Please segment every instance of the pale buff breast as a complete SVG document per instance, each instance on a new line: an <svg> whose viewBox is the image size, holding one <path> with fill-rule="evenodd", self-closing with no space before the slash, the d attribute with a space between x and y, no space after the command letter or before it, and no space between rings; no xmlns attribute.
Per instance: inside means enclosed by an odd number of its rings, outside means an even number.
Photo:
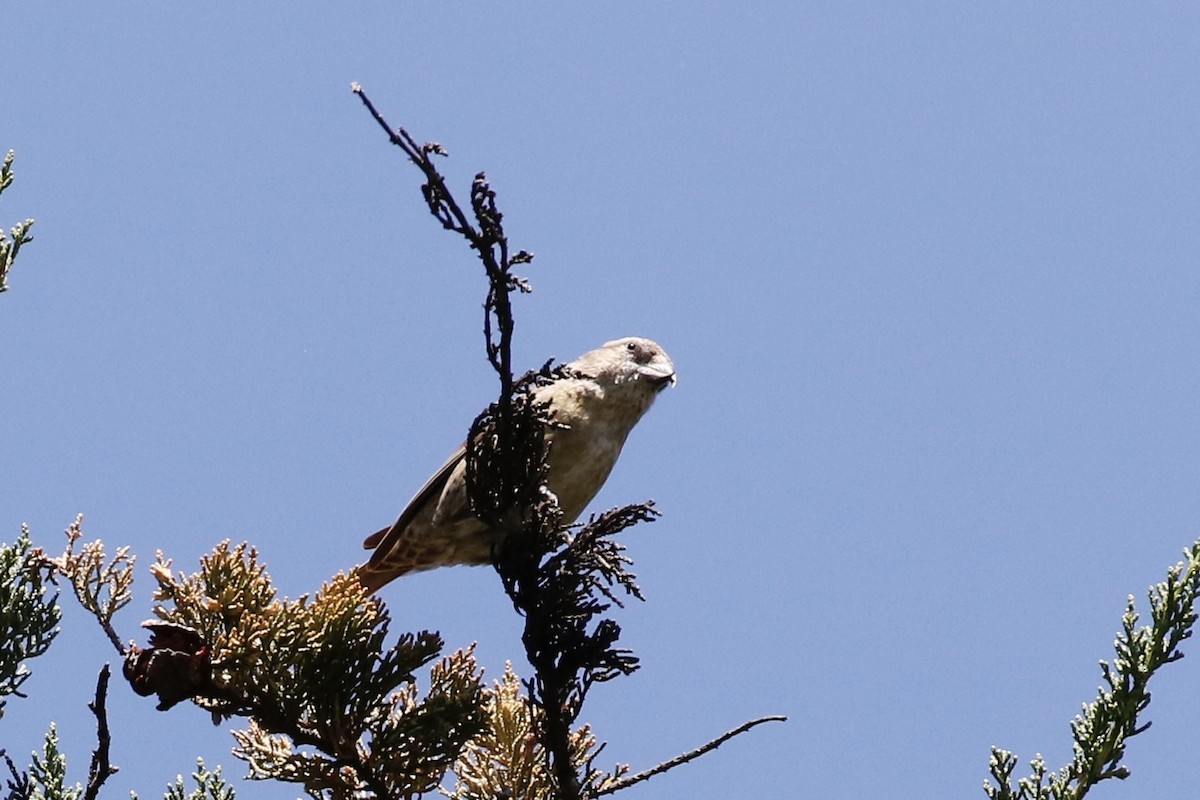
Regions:
<svg viewBox="0 0 1200 800"><path fill-rule="evenodd" d="M559 429L551 434L548 487L556 495L566 524L575 521L605 482L620 454L628 431L611 431L604 426L598 430Z"/></svg>
<svg viewBox="0 0 1200 800"><path fill-rule="evenodd" d="M633 427L649 407L654 395L642 386L601 386L589 381L567 381L552 386L539 400L552 396L554 422L566 427L552 427L547 434L550 442L548 487L557 496L565 524L575 521L598 492L611 472Z"/></svg>

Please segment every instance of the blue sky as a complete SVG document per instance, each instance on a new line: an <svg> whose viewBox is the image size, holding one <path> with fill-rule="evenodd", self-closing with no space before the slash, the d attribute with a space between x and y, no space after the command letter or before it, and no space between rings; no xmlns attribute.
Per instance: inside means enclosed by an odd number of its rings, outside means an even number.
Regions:
<svg viewBox="0 0 1200 800"><path fill-rule="evenodd" d="M2 21L0 149L17 149L17 183L0 204L0 224L38 218L0 304L4 433L0 441L0 529L11 539L24 521L49 548L78 511L88 534L140 554L136 602L117 622L127 639L150 613L148 565L160 548L185 570L222 538L255 542L282 592L295 597L362 559L361 538L393 518L496 392L479 333L484 279L469 251L427 216L413 172L348 91L359 80L390 121L450 150L444 169L461 196L481 168L497 190L512 244L538 254L526 272L536 290L517 305L516 359L527 368L630 334L656 338L675 359L681 380L643 420L594 509L654 497L665 517L627 538L647 599L618 617L644 669L595 691L585 712L615 759L643 769L763 713L790 716L629 793L628 797L978 796L992 743L1060 765L1070 756L1068 721L1094 694L1127 594L1141 595L1200 533L1198 219L1200 215L1200 9L1184 3L883 3L501 4L379 3L332 5L9 4ZM112 796L154 797L199 754L239 776L228 732L189 706L164 714L114 681ZM452 648L474 643L491 678L520 657L517 620L488 569L451 569L411 577L383 591L399 627L440 629ZM81 781L95 734L85 706L109 644L79 613L68 613L60 640L1 722L3 747L26 754L54 718ZM1158 676L1149 731L1130 743L1128 783L1101 787L1095 797L1190 795L1200 697L1195 654ZM254 784L242 796L291 798L291 788Z"/></svg>

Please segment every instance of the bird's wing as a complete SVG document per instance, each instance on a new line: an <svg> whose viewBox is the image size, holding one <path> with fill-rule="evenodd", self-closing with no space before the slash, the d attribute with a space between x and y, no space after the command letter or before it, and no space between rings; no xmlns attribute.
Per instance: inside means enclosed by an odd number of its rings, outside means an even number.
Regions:
<svg viewBox="0 0 1200 800"><path fill-rule="evenodd" d="M427 503L437 503L441 496L447 480L465 456L465 444L455 450L442 467L432 475L411 500L394 523L368 536L363 543L364 549L376 549L376 555L371 558L381 557L389 551L397 538Z"/></svg>

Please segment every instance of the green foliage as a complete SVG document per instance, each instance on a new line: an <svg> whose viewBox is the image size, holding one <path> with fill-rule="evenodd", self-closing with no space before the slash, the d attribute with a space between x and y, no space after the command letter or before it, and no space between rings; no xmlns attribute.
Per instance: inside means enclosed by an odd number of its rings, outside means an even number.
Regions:
<svg viewBox="0 0 1200 800"><path fill-rule="evenodd" d="M34 223L34 219L27 219L12 227L8 235L0 228L0 292L5 291L7 287L6 278L21 246L32 241L33 237L28 233ZM15 156L14 151L9 150L0 166L0 194L10 186L14 178L11 167Z"/></svg>
<svg viewBox="0 0 1200 800"><path fill-rule="evenodd" d="M45 652L57 634L61 611L57 603L57 594L47 598L46 579L39 552L31 548L28 527L23 525L21 534L15 543L0 545L0 642L5 643L0 649L0 716L3 716L4 696L12 695L23 696L18 689L31 674L24 662Z"/></svg>
<svg viewBox="0 0 1200 800"><path fill-rule="evenodd" d="M1125 779L1131 772L1121 764L1128 739L1146 730L1151 723L1139 724L1138 714L1149 705L1148 679L1162 666L1184 657L1177 647L1191 636L1196 617L1194 606L1200 583L1200 540L1185 551L1186 560L1169 568L1166 581L1149 588L1151 624L1140 627L1133 596L1129 597L1115 645L1116 657L1111 664L1101 661L1103 682L1096 700L1087 704L1071 724L1074 741L1073 763L1050 773L1039 755L1031 763L1033 774L1012 784L1012 776L1019 760L1013 753L993 747L989 772L997 784L984 780L984 791L991 800L1081 800L1096 783L1112 778Z"/></svg>
<svg viewBox="0 0 1200 800"><path fill-rule="evenodd" d="M195 783L195 787L191 792L187 792L182 775L178 777L174 784L168 786L163 800L234 800L235 794L233 787L226 783L221 774L220 766L211 771L206 768L203 759L197 759L197 770L190 775Z"/></svg>
<svg viewBox="0 0 1200 800"><path fill-rule="evenodd" d="M436 633L405 634L385 650L389 621L383 602L367 594L355 577L338 574L312 598L279 599L254 549L224 542L203 559L199 573L174 576L162 555L151 570L157 581L155 614L163 623L196 632L199 644L189 658L163 662L186 672L195 702L212 713L214 721L233 716L249 717L249 729L235 732L235 755L249 763L252 778L299 782L312 797L344 796L348 792L400 798L433 790L484 722L483 689L471 650L457 652L433 666L424 696L417 691L415 672L438 657L443 643ZM140 676L150 684L165 677L158 673ZM204 676L195 677L196 665L210 665ZM160 670L147 660L133 669ZM134 652L135 658L155 650Z"/></svg>
<svg viewBox="0 0 1200 800"><path fill-rule="evenodd" d="M58 750L58 739L55 725L52 722L45 738L42 752L33 754L33 762L29 772L31 793L29 795L30 800L76 800L83 792L83 788L78 783L68 786L66 782L66 756Z"/></svg>

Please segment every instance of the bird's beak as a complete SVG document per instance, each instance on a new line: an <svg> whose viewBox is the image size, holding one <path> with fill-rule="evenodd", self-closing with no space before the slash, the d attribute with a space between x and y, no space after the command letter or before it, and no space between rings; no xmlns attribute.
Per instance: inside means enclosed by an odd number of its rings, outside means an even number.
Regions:
<svg viewBox="0 0 1200 800"><path fill-rule="evenodd" d="M648 376L649 382L655 387L656 391L663 391L668 385L673 386L677 383L676 375L672 374L664 376Z"/></svg>
<svg viewBox="0 0 1200 800"><path fill-rule="evenodd" d="M653 385L657 391L661 391L669 385L673 386L678 382L674 366L669 360L663 359L662 361L657 360L643 367L641 371L643 378Z"/></svg>

